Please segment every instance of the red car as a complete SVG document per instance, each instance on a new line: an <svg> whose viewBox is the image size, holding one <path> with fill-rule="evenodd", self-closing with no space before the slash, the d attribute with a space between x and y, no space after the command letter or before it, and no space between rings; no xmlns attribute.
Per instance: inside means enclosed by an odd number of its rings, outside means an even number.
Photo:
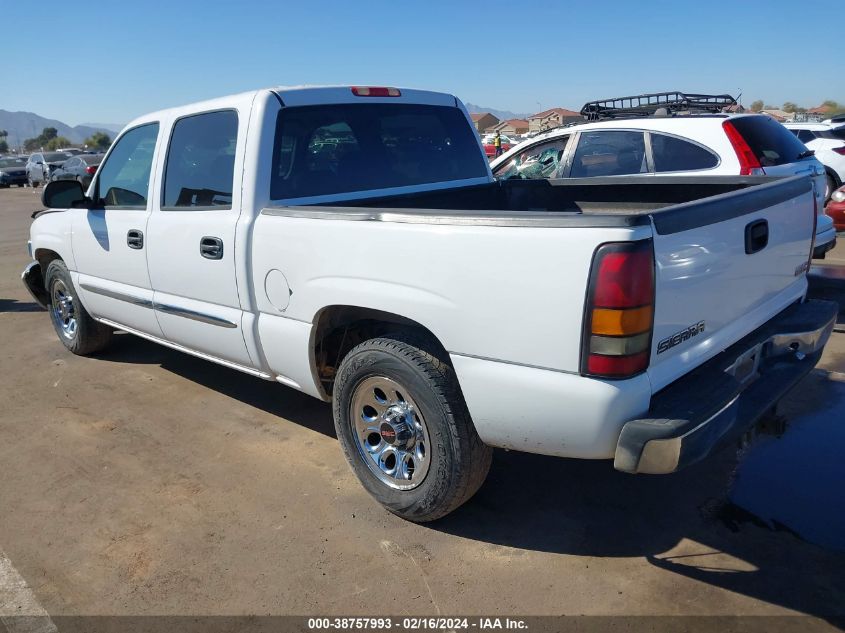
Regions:
<svg viewBox="0 0 845 633"><path fill-rule="evenodd" d="M496 155L496 149L494 145L494 135L488 134L483 137L482 142L486 156L490 159L494 158ZM519 143L504 135L501 135L501 143L502 153L506 152Z"/></svg>
<svg viewBox="0 0 845 633"><path fill-rule="evenodd" d="M845 186L842 186L833 193L825 209L825 213L833 219L834 224L836 231L845 231Z"/></svg>

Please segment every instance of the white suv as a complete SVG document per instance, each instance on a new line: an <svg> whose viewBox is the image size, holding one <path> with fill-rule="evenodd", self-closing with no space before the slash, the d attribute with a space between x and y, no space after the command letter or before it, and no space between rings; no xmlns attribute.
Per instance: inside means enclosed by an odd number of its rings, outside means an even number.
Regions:
<svg viewBox="0 0 845 633"><path fill-rule="evenodd" d="M617 176L754 175L782 176L804 174L812 174L816 183L819 216L814 257L821 257L835 246L836 234L832 220L823 214L826 177L824 166L795 136L769 116L753 114L692 114L669 116L635 116L567 125L537 135L519 144L491 162L492 174L499 179L585 178L599 176Z"/></svg>
<svg viewBox="0 0 845 633"><path fill-rule="evenodd" d="M833 192L845 183L845 123L832 123L826 122L808 123L788 123L784 125L809 149L815 151L815 156L825 167L827 176L826 199L829 199Z"/></svg>

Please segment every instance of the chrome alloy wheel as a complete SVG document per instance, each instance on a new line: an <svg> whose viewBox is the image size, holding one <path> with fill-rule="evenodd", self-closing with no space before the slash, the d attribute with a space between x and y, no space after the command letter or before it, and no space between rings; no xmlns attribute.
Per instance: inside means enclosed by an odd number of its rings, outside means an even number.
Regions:
<svg viewBox="0 0 845 633"><path fill-rule="evenodd" d="M58 279L53 282L51 293L51 298L52 308L51 315L57 327L64 337L68 339L73 339L76 334L78 325L76 311L74 303L74 297L70 295L66 286L62 280Z"/></svg>
<svg viewBox="0 0 845 633"><path fill-rule="evenodd" d="M430 467L430 448L428 431L421 412L406 389L392 379L382 376L372 376L361 381L354 390L351 400L350 419L353 423L355 442L361 457L374 475L391 488L402 490L413 489L422 483Z"/></svg>

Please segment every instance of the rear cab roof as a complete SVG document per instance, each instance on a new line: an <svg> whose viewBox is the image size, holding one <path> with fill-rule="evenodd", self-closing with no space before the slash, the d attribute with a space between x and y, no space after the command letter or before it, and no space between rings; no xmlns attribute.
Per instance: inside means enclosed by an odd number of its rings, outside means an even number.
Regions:
<svg viewBox="0 0 845 633"><path fill-rule="evenodd" d="M146 123L170 120L193 113L234 107L251 102L257 97L278 98L284 106L297 106L354 103L360 103L364 100L369 103L408 103L457 107L466 113L464 106L454 95L430 91L403 88L399 88L400 97L357 97L352 91L353 84L343 86L279 86L250 91L197 102L147 113L130 121L123 130ZM368 84L354 84L363 86ZM471 122L467 112L467 119Z"/></svg>

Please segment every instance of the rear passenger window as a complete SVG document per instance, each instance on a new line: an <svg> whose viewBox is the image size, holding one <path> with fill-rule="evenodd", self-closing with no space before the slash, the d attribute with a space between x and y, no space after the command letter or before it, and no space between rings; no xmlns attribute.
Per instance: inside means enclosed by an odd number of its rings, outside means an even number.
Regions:
<svg viewBox="0 0 845 633"><path fill-rule="evenodd" d="M575 178L582 177L611 176L648 173L643 132L630 131L586 131L581 133L574 157L570 176Z"/></svg>
<svg viewBox="0 0 845 633"><path fill-rule="evenodd" d="M208 209L231 209L234 177L234 166L238 121L237 112L228 110L195 115L179 119L174 125L167 156L163 192L162 208L169 209L193 208Z"/></svg>
<svg viewBox="0 0 845 633"><path fill-rule="evenodd" d="M801 141L782 125L773 119L765 115L751 115L736 117L728 120L741 135L757 158L762 167L781 165L798 161L800 156L806 149Z"/></svg>
<svg viewBox="0 0 845 633"><path fill-rule="evenodd" d="M714 153L699 145L679 138L657 133L651 133L651 141L655 172L666 172L689 171L708 169L718 166L719 160Z"/></svg>

